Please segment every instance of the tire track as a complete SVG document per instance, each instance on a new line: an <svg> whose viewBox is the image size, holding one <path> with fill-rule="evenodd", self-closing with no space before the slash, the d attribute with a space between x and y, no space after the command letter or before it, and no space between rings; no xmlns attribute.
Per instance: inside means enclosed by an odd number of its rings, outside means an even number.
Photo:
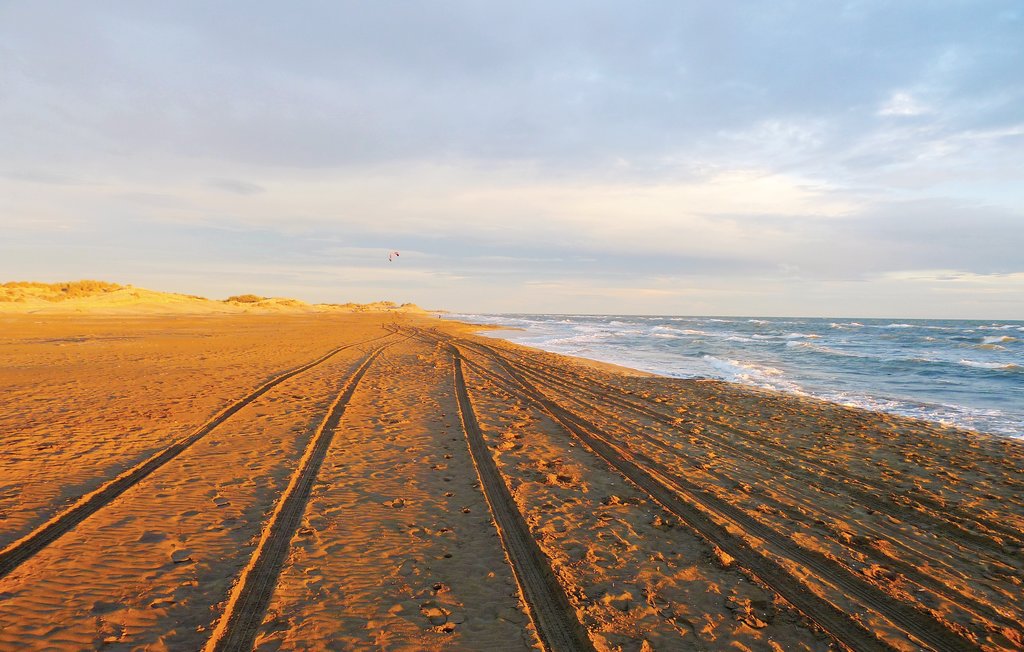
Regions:
<svg viewBox="0 0 1024 652"><path fill-rule="evenodd" d="M971 529L971 521L951 513L948 508L924 496L915 496L915 500L933 511L925 513L877 496L887 494L890 490L869 483L863 479L848 476L845 480L832 479L834 469L823 467L807 457L801 457L802 462L820 471L815 482L834 492L849 495L861 504L927 531L937 529L954 540L964 540L984 549L995 558L1005 559L1009 556L1003 549L1006 542L997 540ZM601 400L645 416L663 425L673 428L678 427L678 417L669 416L638 402L610 394L600 396ZM766 451L751 451L749 445L741 448L704 435L698 435L707 445L720 448L760 466L767 461L758 455ZM520 362L520 367L535 374L543 380L566 387L574 387L578 391L594 394L593 388L586 387L576 380L560 379L550 372ZM793 452L770 441L761 444L779 454L771 459L772 466L777 466L799 476L802 468L786 459ZM1020 533L1012 529L976 516L984 526L1011 541L1020 541ZM722 423L708 420L715 428L743 438L749 438L751 434ZM489 355L493 356L497 353L488 346L476 344ZM619 389L594 381L611 392L620 393Z"/></svg>
<svg viewBox="0 0 1024 652"><path fill-rule="evenodd" d="M875 547L863 545L855 547L848 544L841 544L844 548L868 555L922 587L926 588L968 611L976 618L985 618L994 623L999 623L1003 626L1019 627L1017 623L999 613L990 605L962 593L939 578L921 572L917 566ZM792 514L790 508L795 505L814 509L815 505L809 497L775 487L787 497L790 504L765 496L760 497L763 501L784 513L789 520L798 520ZM572 395L567 398L583 409L595 414L600 414L627 429L628 425L619 415L610 412L604 407ZM642 441L667 454L680 457L680 451L654 436L641 431L632 434ZM724 483L735 482L734 478L710 468L702 471ZM882 533L877 533L895 546L903 546L902 541L889 539ZM572 385L555 381L563 387L572 392ZM756 458L748 456L748 461L755 462ZM937 564L941 562L930 559L930 563ZM843 562L843 567L848 569L849 565ZM911 519L903 519L907 522L914 523ZM552 378L544 378L550 383ZM577 392L583 388L576 387Z"/></svg>
<svg viewBox="0 0 1024 652"><path fill-rule="evenodd" d="M261 385L247 395L227 407L193 433L157 453L82 497L71 507L11 544L0 553L0 579L4 578L26 561L68 532L146 477L175 458L243 408L277 385L326 361L341 351L387 337L394 333L356 343L340 346L308 363L272 378Z"/></svg>
<svg viewBox="0 0 1024 652"><path fill-rule="evenodd" d="M451 346L454 364L454 379L460 415L474 464L507 556L542 644L550 652L590 651L594 649L585 629L576 616L575 612L528 527L486 446L469 397L462 369L462 355L456 347Z"/></svg>
<svg viewBox="0 0 1024 652"><path fill-rule="evenodd" d="M857 546L857 550L872 557L888 568L901 574L905 579L931 591L970 613L971 617L978 620L985 619L1002 627L1018 628L1019 623L1001 614L990 605L965 594L938 578L921 572L917 566L887 553L883 550L868 546ZM680 452L657 438L643 432L636 432L633 436L668 454L678 456ZM608 414L604 408L570 395L569 400L588 410L617 422L623 427L629 427L616 416ZM678 484L689 486L692 491L705 492L702 488L687 481L684 477L661 466L658 472ZM756 514L751 515L729 504L748 523L758 523L766 529L772 526L758 518ZM762 495L762 500L773 505L791 519L796 520L788 512L788 505ZM646 468L661 464L641 452L633 452L634 457L643 460ZM790 493L789 498L795 505L803 504L807 507L813 507L806 498ZM845 562L823 557L843 570L859 577ZM706 468L703 472L722 481L732 481L730 477ZM889 542L896 546L903 545L898 540ZM853 550L852 546L843 544L845 548ZM802 550L807 549L794 543ZM535 380L539 375L532 375ZM551 381L546 376L543 380Z"/></svg>
<svg viewBox="0 0 1024 652"><path fill-rule="evenodd" d="M385 344L373 351L364 358L333 402L311 441L292 479L275 509L248 566L242 572L230 597L224 613L205 648L206 652L237 651L252 651L257 633L289 549L291 540L299 526L315 481L345 410L363 376L374 361L389 344Z"/></svg>
<svg viewBox="0 0 1024 652"><path fill-rule="evenodd" d="M829 602L819 597L804 586L778 563L756 551L747 543L731 534L709 516L707 511L734 523L756 537L769 542L786 557L809 569L888 619L913 638L936 650L977 650L976 645L925 614L892 598L872 585L850 574L822 555L798 548L791 541L717 498L707 494L681 477L665 471L654 461L627 453L611 443L612 439L593 424L548 399L497 353L491 353L495 360L522 389L523 395L540 406L572 435L657 501L686 522L708 540L726 552L843 644L857 650L881 650L889 647L858 622Z"/></svg>
<svg viewBox="0 0 1024 652"><path fill-rule="evenodd" d="M990 538L994 535L1013 541L1021 541L1020 532L997 521L944 504L928 496L917 494L913 500L943 517L930 519L938 526L942 527L958 538L965 538L988 549L999 555L1004 542ZM873 508L893 515L910 514L910 520L921 513L912 507L897 501L897 495L890 493L891 489L872 482L870 478L857 476L847 476L848 483L833 482L831 486L855 492L874 502ZM789 458L797 457L802 462L820 469L826 477L836 470L821 466L814 458L771 441L761 441L760 445L771 449L779 455L772 460L786 465ZM608 395L612 402L626 403L648 416L669 425L679 417L666 415L653 408L641 404L624 396ZM744 440L757 437L757 433L744 430L706 414L707 423L719 430ZM594 379L593 384L601 387L614 394L625 394L622 390ZM976 532L970 528L977 523L983 526L990 532ZM889 495L889 501L877 500L873 495ZM523 366L532 366L521 362L525 356L518 354L519 364ZM736 447L720 444L735 452Z"/></svg>

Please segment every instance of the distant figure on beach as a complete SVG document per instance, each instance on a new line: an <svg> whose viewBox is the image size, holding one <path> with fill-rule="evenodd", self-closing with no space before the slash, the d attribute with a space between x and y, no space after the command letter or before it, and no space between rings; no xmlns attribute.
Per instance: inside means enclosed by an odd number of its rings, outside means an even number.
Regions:
<svg viewBox="0 0 1024 652"><path fill-rule="evenodd" d="M397 251L390 251L388 254L388 258L389 262L393 261L393 259L399 257L400 253Z"/></svg>

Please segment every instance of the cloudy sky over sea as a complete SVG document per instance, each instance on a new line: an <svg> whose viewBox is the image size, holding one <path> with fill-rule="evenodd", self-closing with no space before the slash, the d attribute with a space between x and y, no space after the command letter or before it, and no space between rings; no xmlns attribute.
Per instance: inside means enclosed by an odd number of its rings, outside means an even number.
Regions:
<svg viewBox="0 0 1024 652"><path fill-rule="evenodd" d="M89 277L217 297L249 291L323 301L392 299L466 311L1024 318L1024 5L1016 1L794 2L292 2L39 2L0 1L0 280L64 280Z"/></svg>

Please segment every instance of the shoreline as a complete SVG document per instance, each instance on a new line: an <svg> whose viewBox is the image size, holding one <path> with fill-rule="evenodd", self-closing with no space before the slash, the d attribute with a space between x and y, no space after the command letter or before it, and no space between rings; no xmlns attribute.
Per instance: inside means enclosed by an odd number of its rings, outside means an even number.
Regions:
<svg viewBox="0 0 1024 652"><path fill-rule="evenodd" d="M389 643L422 649L534 649L552 625L578 634L599 650L738 646L808 650L847 646L1020 648L1024 643L1024 607L1015 600L1024 579L1024 443L728 383L643 375L477 335L471 325L404 313L317 315L177 315L139 319L0 317L5 323L0 379L10 391L0 413L5 440L0 510L0 647L64 645L88 649L104 642L201 650L210 636L256 636L257 645L374 647L386 631ZM273 587L255 631L238 630L230 605L256 595L239 583L242 570ZM272 549L288 551L275 563L256 553ZM83 519L69 517L83 500L92 506Z"/></svg>
<svg viewBox="0 0 1024 652"><path fill-rule="evenodd" d="M821 401L831 404L875 413L895 415L924 421L937 426L1015 439L1024 439L1024 423L1014 428L1011 415L1004 416L1002 423L995 422L988 428L963 422L981 418L986 409L968 404L952 404L932 399L885 393L881 388L873 392L867 392L863 389L855 390L853 396L841 396L849 391L825 386L808 389L802 384L799 377L780 383L778 377L773 376L766 379L740 380L729 378L727 374L682 376L655 369L639 369L623 361L622 351L609 350L609 359L590 357L597 353L580 354L562 350L558 347L544 348L542 344L517 341L514 334L504 338L496 333L493 337L519 345L576 359L589 360L596 364L610 364L633 372L680 380L713 381L731 383L745 388L769 391ZM522 326L482 323L481 330L506 330L525 334L543 332ZM644 316L644 319L655 319L673 321L680 319L718 321L716 317L660 317ZM527 317L591 318L591 315L528 315ZM743 318L750 322L768 323L763 319ZM814 318L819 322L828 322L827 318ZM772 373L782 374L778 369L768 369ZM491 317L511 318L502 314ZM739 373L742 378L747 373Z"/></svg>

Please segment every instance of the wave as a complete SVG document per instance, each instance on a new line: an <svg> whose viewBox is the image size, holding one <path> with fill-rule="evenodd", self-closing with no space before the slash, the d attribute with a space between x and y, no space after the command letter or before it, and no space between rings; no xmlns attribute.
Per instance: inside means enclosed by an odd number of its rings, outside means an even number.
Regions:
<svg viewBox="0 0 1024 652"><path fill-rule="evenodd" d="M656 337L665 337L666 335L676 337L681 335L702 336L713 335L707 331L696 329L684 329L667 326L658 325L651 328L651 334Z"/></svg>
<svg viewBox="0 0 1024 652"><path fill-rule="evenodd" d="M987 336L983 337L982 342L984 344L988 344L1007 343L1014 342L1018 341L1018 338L1010 336L1002 335L1004 336Z"/></svg>
<svg viewBox="0 0 1024 652"><path fill-rule="evenodd" d="M990 370L1011 371L1021 371L1023 368L1019 365L1011 363L976 361L964 359L960 359L958 364L970 367Z"/></svg>
<svg viewBox="0 0 1024 652"><path fill-rule="evenodd" d="M872 326L875 328L888 329L910 329L933 330L944 331L957 330L957 327L949 326L943 326L923 324L912 324L899 322L896 322L885 325ZM964 332L973 332L973 330L968 330Z"/></svg>
<svg viewBox="0 0 1024 652"><path fill-rule="evenodd" d="M836 349L826 346L809 342L801 341L791 340L785 343L788 348L792 348L808 350L837 356L853 358L867 358L876 357L849 352Z"/></svg>
<svg viewBox="0 0 1024 652"><path fill-rule="evenodd" d="M705 354L702 359L713 369L718 377L725 380L804 395L804 391L798 384L785 378L785 372L775 367L730 359L724 359Z"/></svg>
<svg viewBox="0 0 1024 652"><path fill-rule="evenodd" d="M1024 359L1019 354L1024 344L1024 322L919 321L785 320L766 318L661 317L546 315L489 315L449 314L446 318L519 327L524 330L486 332L487 336L508 339L562 354L581 355L678 378L713 378L796 394L810 395L851 405L949 423L986 432L1021 437L1024 408L1011 400L1024 386Z"/></svg>
<svg viewBox="0 0 1024 652"><path fill-rule="evenodd" d="M614 334L606 332L589 332L571 336L551 338L543 341L540 345L576 345L597 342L610 338Z"/></svg>

